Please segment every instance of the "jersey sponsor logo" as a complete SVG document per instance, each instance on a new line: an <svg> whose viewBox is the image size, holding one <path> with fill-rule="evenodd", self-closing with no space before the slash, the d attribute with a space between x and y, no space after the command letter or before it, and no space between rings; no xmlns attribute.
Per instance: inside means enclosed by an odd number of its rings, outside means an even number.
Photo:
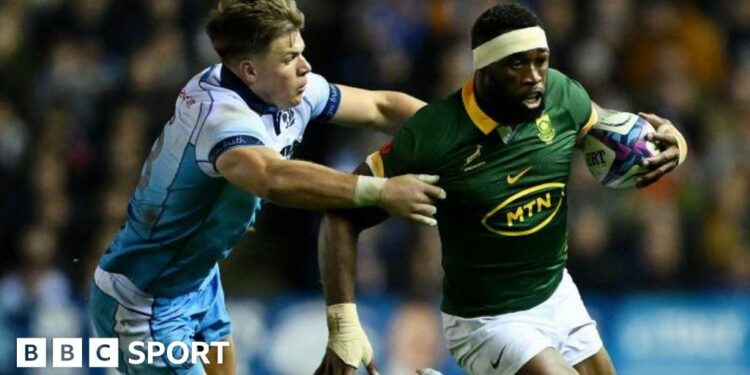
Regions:
<svg viewBox="0 0 750 375"><path fill-rule="evenodd" d="M264 144L260 140L253 136L249 135L236 135L224 139L217 143L210 151L208 155L208 161L214 166L220 155L232 148L240 146L259 146Z"/></svg>
<svg viewBox="0 0 750 375"><path fill-rule="evenodd" d="M511 176L511 174L508 174L506 180L509 185L513 185L514 184L529 171L532 167L531 165L514 176Z"/></svg>
<svg viewBox="0 0 750 375"><path fill-rule="evenodd" d="M538 132L538 136L540 140L547 144L551 144L555 136L555 129L552 127L551 120L548 114L544 114L535 121Z"/></svg>
<svg viewBox="0 0 750 375"><path fill-rule="evenodd" d="M513 195L505 200L482 218L482 225L492 232L504 236L526 236L537 232L549 224L557 214L563 202L565 183L545 183L524 190Z"/></svg>
<svg viewBox="0 0 750 375"><path fill-rule="evenodd" d="M463 167L463 172L467 172L474 169L480 167L486 163L483 161L479 163L472 165L471 164L479 158L481 154L482 145L476 145L476 150L470 155L466 158Z"/></svg>
<svg viewBox="0 0 750 375"><path fill-rule="evenodd" d="M180 100L184 101L186 105L188 108L195 104L196 102L195 98L192 96L187 94L186 90L182 89L179 94L178 96Z"/></svg>

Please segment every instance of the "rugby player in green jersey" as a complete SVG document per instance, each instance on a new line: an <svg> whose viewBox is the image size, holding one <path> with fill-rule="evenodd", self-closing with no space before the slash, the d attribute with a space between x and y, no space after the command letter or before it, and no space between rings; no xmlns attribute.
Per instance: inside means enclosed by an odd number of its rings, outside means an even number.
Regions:
<svg viewBox="0 0 750 375"><path fill-rule="evenodd" d="M447 199L438 203L435 217L439 223L444 273L442 306L444 334L449 349L460 366L472 374L544 375L577 374L615 374L614 368L573 281L565 268L567 255L566 194L573 152L587 131L606 111L592 102L582 85L548 66L550 54L543 29L532 11L512 3L494 6L479 17L471 32L475 72L461 90L418 111L395 137L392 143L370 156L361 170L382 177L414 172L440 176L440 186L447 191ZM366 364L370 373L376 372L369 343L360 326L353 301L357 233L383 219L378 212L358 210L328 213L321 227L319 260L326 294L329 331L328 350L317 373L336 374L352 373L361 361ZM663 152L647 161L650 171L641 176L638 186L647 186L677 166L686 157L686 143L671 122L654 115L642 114L658 131L652 136Z"/></svg>

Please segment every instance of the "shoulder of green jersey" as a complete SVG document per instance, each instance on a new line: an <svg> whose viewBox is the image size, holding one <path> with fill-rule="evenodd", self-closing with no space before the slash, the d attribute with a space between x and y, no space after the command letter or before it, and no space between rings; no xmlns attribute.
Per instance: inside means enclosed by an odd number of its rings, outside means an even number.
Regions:
<svg viewBox="0 0 750 375"><path fill-rule="evenodd" d="M561 107L568 112L577 127L583 127L589 119L591 114L591 100L585 89L580 83L557 70L553 69L549 69L548 74L546 98L548 105Z"/></svg>

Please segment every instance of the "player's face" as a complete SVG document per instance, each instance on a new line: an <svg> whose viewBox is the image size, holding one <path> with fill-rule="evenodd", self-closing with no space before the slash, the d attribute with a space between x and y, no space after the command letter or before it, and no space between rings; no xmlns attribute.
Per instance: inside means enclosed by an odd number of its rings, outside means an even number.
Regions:
<svg viewBox="0 0 750 375"><path fill-rule="evenodd" d="M480 76L481 84L487 89L483 90L485 103L497 106L508 112L507 116L515 118L520 117L526 120L536 119L543 112L545 88L549 59L549 51L545 49L537 49L514 54L484 68Z"/></svg>
<svg viewBox="0 0 750 375"><path fill-rule="evenodd" d="M307 83L306 75L311 71L311 66L302 54L305 45L299 30L277 38L271 42L268 52L253 59L256 72L255 81L251 88L263 100L279 108L287 108L295 106L301 103L303 93Z"/></svg>

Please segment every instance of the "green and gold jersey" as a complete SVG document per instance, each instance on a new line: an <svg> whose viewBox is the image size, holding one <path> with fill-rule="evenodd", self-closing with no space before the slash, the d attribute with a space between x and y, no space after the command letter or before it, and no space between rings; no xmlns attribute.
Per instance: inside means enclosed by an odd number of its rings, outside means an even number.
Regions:
<svg viewBox="0 0 750 375"><path fill-rule="evenodd" d="M577 137L596 121L596 113L586 92L581 86L558 71L550 69L547 76L544 114L534 121L517 126L514 130L495 122L479 108L474 95L473 78L461 90L445 99L431 103L419 111L394 138L392 143L368 157L368 164L376 176L393 176L408 173L422 173L440 175L439 185L447 191L447 199L438 203L437 219L443 248L442 261L444 275L442 310L450 314L465 317L492 315L528 309L546 300L554 291L561 279L567 255L566 194L571 161Z"/></svg>

